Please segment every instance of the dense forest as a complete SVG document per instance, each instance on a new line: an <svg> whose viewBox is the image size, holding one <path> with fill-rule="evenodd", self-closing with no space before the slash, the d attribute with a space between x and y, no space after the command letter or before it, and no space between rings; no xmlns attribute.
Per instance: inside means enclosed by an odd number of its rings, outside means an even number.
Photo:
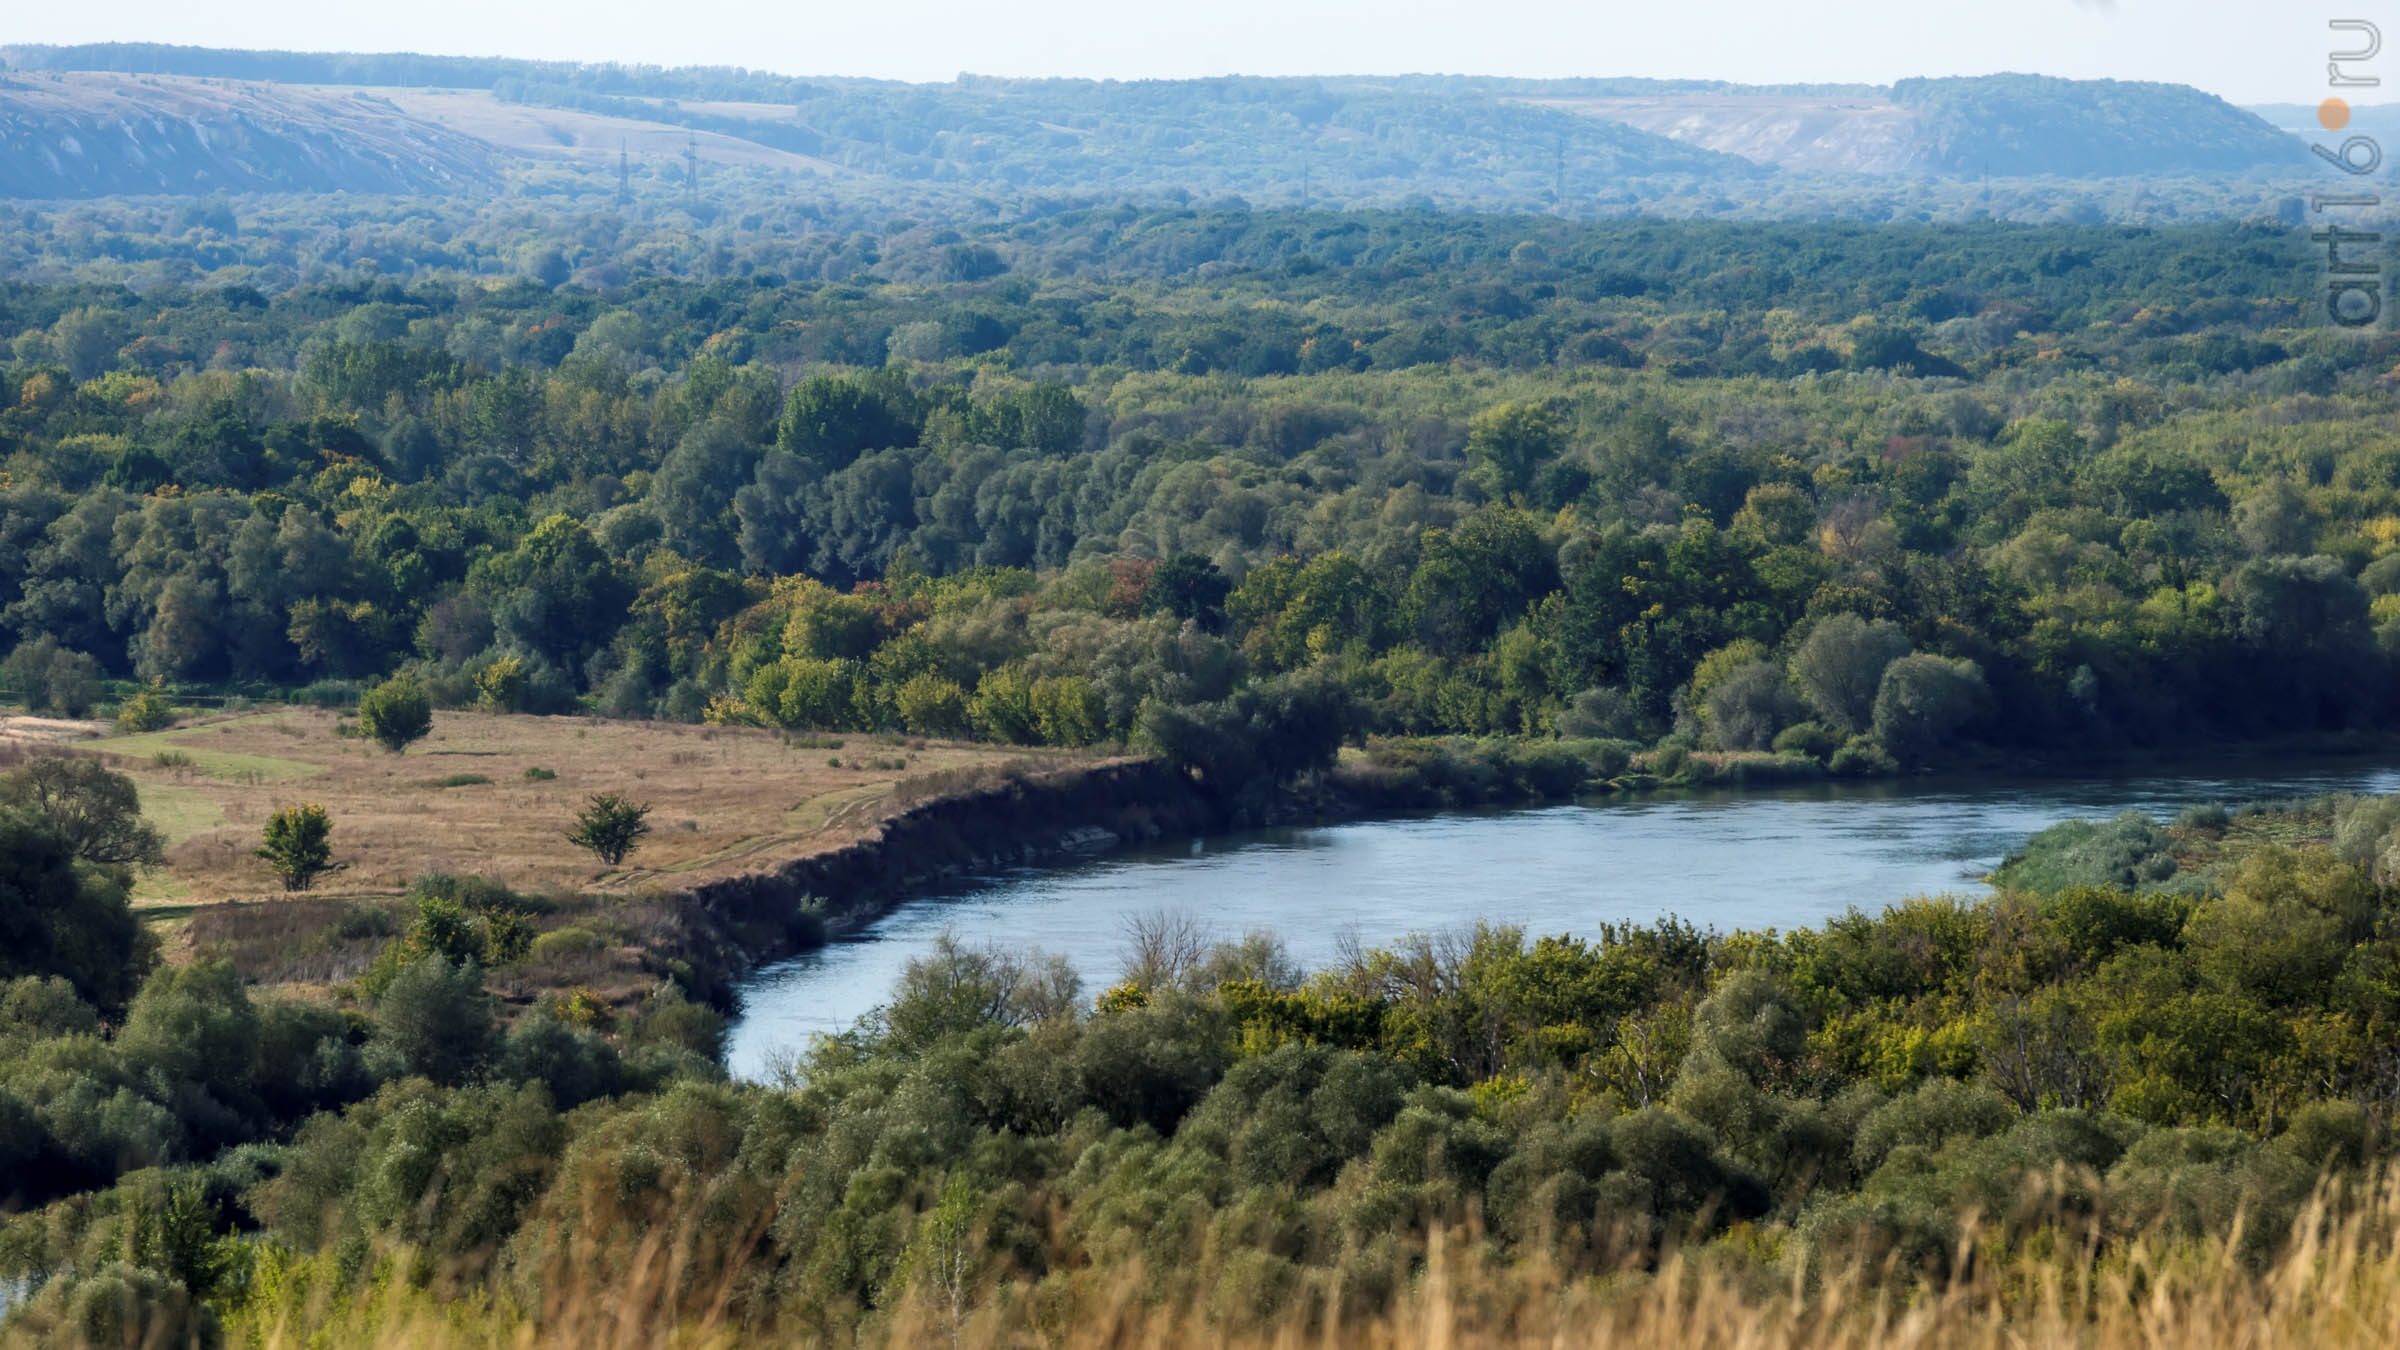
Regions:
<svg viewBox="0 0 2400 1350"><path fill-rule="evenodd" d="M1079 744L1135 738L1145 705L1211 705L1247 685L1301 681L1336 698L1352 734L1565 734L1908 765L1959 747L2147 745L2384 725L2400 616L2400 481L2384 443L2389 345L2299 327L2303 240L2265 228L1761 228L1116 210L965 233L921 225L755 243L816 273L576 285L626 267L600 220L499 284L436 280L150 288L17 284L0 293L14 361L0 372L1 560L17 690L39 704L52 666L200 691L334 691L409 667L444 700L470 701L496 662L514 670L512 707Z"/></svg>

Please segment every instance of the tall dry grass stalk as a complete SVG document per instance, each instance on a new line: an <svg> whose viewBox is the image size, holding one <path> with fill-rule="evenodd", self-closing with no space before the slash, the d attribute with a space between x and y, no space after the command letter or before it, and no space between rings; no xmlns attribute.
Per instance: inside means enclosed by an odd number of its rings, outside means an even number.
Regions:
<svg viewBox="0 0 2400 1350"><path fill-rule="evenodd" d="M2260 1269L2242 1258L2240 1232L2199 1242L2141 1238L2098 1251L2065 1245L1999 1262L1966 1259L1977 1238L1962 1243L1963 1278L1933 1289L1858 1266L1765 1291L1706 1259L1672 1254L1652 1268L1570 1280L1544 1261L1496 1261L1473 1233L1435 1231L1420 1249L1404 1291L1386 1312L1343 1318L1330 1289L1305 1287L1289 1302L1295 1313L1263 1327L1225 1327L1199 1298L1152 1302L1140 1271L1077 1271L1070 1298L1031 1296L1024 1285L985 1290L961 1318L950 1299L912 1290L861 1323L855 1344L900 1347L1058 1347L1062 1350L1198 1345L1254 1350L1570 1350L1865 1350L1869 1347L2011 1350L2058 1345L2110 1350L2379 1350L2400 1345L2400 1182L2395 1173L2361 1202L2339 1203L2327 1189L2303 1213L2282 1256ZM696 1288L693 1253L727 1256L727 1243L684 1230L654 1232L632 1253L563 1252L535 1307L484 1297L444 1301L392 1279L368 1280L362 1293L334 1299L311 1279L283 1279L229 1325L228 1344L276 1350L339 1346L480 1350L574 1347L578 1350L722 1350L727 1347L824 1343L820 1336L733 1320L730 1275Z"/></svg>

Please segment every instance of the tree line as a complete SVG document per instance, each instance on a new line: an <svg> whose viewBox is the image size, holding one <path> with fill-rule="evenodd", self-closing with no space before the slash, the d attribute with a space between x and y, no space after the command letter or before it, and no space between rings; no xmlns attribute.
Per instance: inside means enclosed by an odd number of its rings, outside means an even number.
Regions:
<svg viewBox="0 0 2400 1350"><path fill-rule="evenodd" d="M406 667L440 703L1091 744L1137 736L1143 706L1214 706L1253 682L1299 679L1340 692L1351 734L1557 734L1907 765L1971 740L2004 746L2150 744L2380 725L2400 626L2400 476L2364 426L2389 400L2374 345L2252 323L2279 248L2264 233L1924 232L1778 227L1841 263L1802 276L1733 264L1735 238L1704 227L1559 228L1571 260L1489 222L1439 236L1404 223L1234 217L1254 268L1183 279L1155 254L1209 220L1126 213L1027 227L1035 247L1079 238L1129 275L876 284L650 283L622 291L391 284L130 294L21 284L6 294L16 360L0 370L0 560L8 685L33 704L75 712L134 682L347 698ZM1348 257L1323 272L1270 263L1275 239ZM2248 251L2172 300L2159 289L2233 243ZM1262 298L1289 280L1321 299L1308 310ZM1458 265L1425 274L1438 240Z"/></svg>

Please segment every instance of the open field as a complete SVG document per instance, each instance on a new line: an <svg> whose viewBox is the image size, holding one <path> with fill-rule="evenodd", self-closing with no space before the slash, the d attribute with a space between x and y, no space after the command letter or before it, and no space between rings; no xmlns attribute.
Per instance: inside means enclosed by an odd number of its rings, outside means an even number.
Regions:
<svg viewBox="0 0 2400 1350"><path fill-rule="evenodd" d="M443 712L431 735L400 756L336 732L336 715L317 709L283 708L232 715L159 732L81 742L140 783L146 811L170 838L167 868L142 889L145 902L202 903L282 897L278 884L251 852L270 813L295 802L320 802L334 818L333 853L342 870L320 882L319 890L335 895L390 894L422 873L440 871L494 877L521 891L630 890L730 874L851 841L874 828L895 784L912 776L1026 759L1024 749L883 739L861 734L815 739L753 729ZM586 797L607 791L651 804L652 833L623 869L603 868L564 837ZM556 778L527 780L531 769L549 770Z"/></svg>

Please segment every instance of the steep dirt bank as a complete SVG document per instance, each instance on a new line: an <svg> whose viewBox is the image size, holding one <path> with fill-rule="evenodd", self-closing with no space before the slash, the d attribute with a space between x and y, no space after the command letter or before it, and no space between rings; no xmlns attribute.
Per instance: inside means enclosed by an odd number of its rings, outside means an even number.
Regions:
<svg viewBox="0 0 2400 1350"><path fill-rule="evenodd" d="M828 938L860 928L926 887L966 873L1086 855L1171 834L1205 833L1255 823L1162 763L1144 761L1024 778L925 802L893 816L872 836L844 847L787 861L771 870L706 882L676 893L666 903L670 913L652 955L696 997L729 1008L736 983L757 966L821 946Z"/></svg>

